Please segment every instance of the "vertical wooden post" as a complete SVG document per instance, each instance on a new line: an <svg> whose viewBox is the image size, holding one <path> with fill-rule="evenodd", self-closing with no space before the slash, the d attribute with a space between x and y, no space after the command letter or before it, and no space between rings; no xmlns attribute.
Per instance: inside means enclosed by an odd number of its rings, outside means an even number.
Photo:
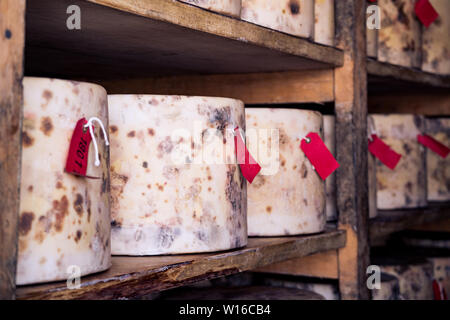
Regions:
<svg viewBox="0 0 450 320"><path fill-rule="evenodd" d="M21 150L22 89L24 40L25 24L24 20L25 12L25 0L0 0L0 182L0 299L13 299L15 295L15 282L18 234L17 229L18 224Z"/></svg>
<svg viewBox="0 0 450 320"><path fill-rule="evenodd" d="M342 299L369 299L369 294L366 284L366 269L369 263L368 228L368 197L367 140L366 120L367 116L367 86L365 24L365 1L357 0L341 0L336 2L336 38L338 47L345 51L343 67L335 69L335 99L336 115L337 155L340 167L337 173L337 204L339 216L339 229L347 230L347 244L345 248L339 250L339 285Z"/></svg>

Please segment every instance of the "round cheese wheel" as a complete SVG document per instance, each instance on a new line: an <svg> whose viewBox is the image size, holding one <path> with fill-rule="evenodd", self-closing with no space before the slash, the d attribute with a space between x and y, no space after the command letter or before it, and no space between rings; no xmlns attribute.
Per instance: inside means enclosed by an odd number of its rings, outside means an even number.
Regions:
<svg viewBox="0 0 450 320"><path fill-rule="evenodd" d="M248 227L250 236L277 236L316 233L324 230L326 218L325 211L325 183L314 170L310 162L300 148L300 140L310 132L319 133L323 138L322 119L320 112L292 109L268 108L246 108L247 141L251 155L261 164L262 169L253 182L248 184L247 202L248 208Z"/></svg>
<svg viewBox="0 0 450 320"><path fill-rule="evenodd" d="M95 129L100 157L100 167L94 167L95 152L91 142L89 154L87 175L99 178L93 179L76 176L65 172L65 166L72 135L77 122L83 118L98 117L107 127L108 121L106 90L97 85L79 82L40 78L24 78L23 83L24 102L23 111L22 157L19 229L19 248L16 281L19 285L67 279L69 276L84 275L104 270L110 267L110 214L109 191L109 152L98 124Z"/></svg>
<svg viewBox="0 0 450 320"><path fill-rule="evenodd" d="M246 184L236 162L233 129L237 126L245 130L244 104L239 100L223 98L145 95L109 95L109 104L111 145L112 228L112 253L120 255L149 255L206 252L237 248L247 245Z"/></svg>

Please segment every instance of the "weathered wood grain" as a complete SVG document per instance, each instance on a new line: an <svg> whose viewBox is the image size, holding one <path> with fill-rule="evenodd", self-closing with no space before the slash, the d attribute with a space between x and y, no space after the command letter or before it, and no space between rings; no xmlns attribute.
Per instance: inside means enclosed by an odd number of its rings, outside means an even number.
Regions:
<svg viewBox="0 0 450 320"><path fill-rule="evenodd" d="M239 74L221 75L196 75L161 77L105 81L100 82L110 94L124 94L128 93L145 94L154 94L206 96L213 96L228 97L242 100L246 104L293 103L321 103L334 101L334 79L332 70L314 70L308 71Z"/></svg>
<svg viewBox="0 0 450 320"><path fill-rule="evenodd" d="M144 257L127 257L119 256L113 257L111 269L105 272L83 278L81 282L81 288L69 290L64 282L34 286L18 287L17 292L18 299L102 299L135 298L143 296L153 292L181 286L195 282L249 270L285 260L343 247L345 243L345 232L339 231L329 231L322 234L298 237L270 238L249 238L249 245L245 248L238 250L212 254Z"/></svg>
<svg viewBox="0 0 450 320"><path fill-rule="evenodd" d="M342 299L368 299L369 295L365 282L366 268L369 263L369 250L367 237L368 229L368 202L367 129L367 84L366 57L365 2L356 0L336 1L336 31L338 47L344 50L344 66L335 69L336 142L338 140L336 147L337 159L341 167L336 171L337 189L338 228L347 231L347 244L345 248L339 250L339 285Z"/></svg>
<svg viewBox="0 0 450 320"><path fill-rule="evenodd" d="M0 182L0 267L0 299L13 299L15 294L15 280L17 255L18 233L19 192L21 150L20 146L21 140L22 92L24 30L25 0L0 0Z"/></svg>
<svg viewBox="0 0 450 320"><path fill-rule="evenodd" d="M375 244L379 240L395 232L405 230L412 227L439 221L444 221L450 219L450 204L434 204L429 206L426 208L411 209L401 210L378 210L378 216L370 221L370 242Z"/></svg>
<svg viewBox="0 0 450 320"><path fill-rule="evenodd" d="M336 250L332 250L300 258L292 259L260 268L252 271L258 272L279 274L288 275L304 276L331 279L338 279L338 259Z"/></svg>
<svg viewBox="0 0 450 320"><path fill-rule="evenodd" d="M94 79L125 79L158 75L189 74L210 74L288 71L329 68L343 63L343 53L337 49L313 43L307 40L281 33L233 18L220 15L181 2L162 0L143 0L139 1L119 0L93 0L89 1L73 0L41 0L29 2L27 12L27 29L26 74L31 75L43 75L52 77ZM70 16L64 13L69 5L78 5L81 10L81 30L67 30L66 19Z"/></svg>

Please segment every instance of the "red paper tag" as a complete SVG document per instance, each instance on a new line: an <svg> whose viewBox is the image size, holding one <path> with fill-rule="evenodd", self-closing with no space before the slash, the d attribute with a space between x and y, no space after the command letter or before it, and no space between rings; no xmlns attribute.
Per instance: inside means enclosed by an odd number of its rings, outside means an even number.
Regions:
<svg viewBox="0 0 450 320"><path fill-rule="evenodd" d="M439 17L439 15L429 1L430 0L418 0L415 5L415 11L416 15L422 23L424 25L427 27L434 21Z"/></svg>
<svg viewBox="0 0 450 320"><path fill-rule="evenodd" d="M72 136L68 155L66 163L65 172L81 176L86 176L87 167L88 161L88 157L89 147L92 139L88 129L83 127L87 122L86 118L81 118L77 123Z"/></svg>
<svg viewBox="0 0 450 320"><path fill-rule="evenodd" d="M315 170L323 180L324 180L338 168L339 168L339 164L328 149L320 137L317 133L309 133L306 137L309 141L308 143L306 138L301 141L300 147L314 167Z"/></svg>
<svg viewBox="0 0 450 320"><path fill-rule="evenodd" d="M393 150L386 144L376 135L372 133L372 141L369 140L368 148L371 153L376 157L385 165L392 170L396 167L402 156Z"/></svg>
<svg viewBox="0 0 450 320"><path fill-rule="evenodd" d="M258 164L250 154L243 140L238 127L235 127L235 138L234 136L235 143L235 149L237 158L237 162L240 166L242 174L248 182L252 183L252 182L261 169L260 165Z"/></svg>
<svg viewBox="0 0 450 320"><path fill-rule="evenodd" d="M450 149L449 148L433 138L434 137L432 137L425 134L423 135L419 135L417 136L418 142L425 146L442 157L442 158L446 158L449 153L450 153Z"/></svg>

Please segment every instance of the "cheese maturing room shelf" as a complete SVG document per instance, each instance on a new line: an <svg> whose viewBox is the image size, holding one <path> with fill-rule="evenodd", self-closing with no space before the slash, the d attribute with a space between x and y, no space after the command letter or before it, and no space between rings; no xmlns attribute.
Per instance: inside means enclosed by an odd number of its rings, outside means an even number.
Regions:
<svg viewBox="0 0 450 320"><path fill-rule="evenodd" d="M0 60L0 138L0 193L3 197L0 206L0 299L100 299L139 298L165 290L247 271L330 279L338 283L340 299L370 299L370 293L366 285L366 269L370 262L370 247L383 241L394 232L433 224L450 225L450 206L449 202L433 203L419 209L378 210L378 217L369 220L367 129L367 113L412 113L427 116L450 116L450 77L422 71L417 67L400 66L380 61L366 53L366 0L335 0L334 14L335 38L334 45L325 45L315 41L315 37L303 38L240 19L175 0L0 0L0 47L5 53ZM103 86L109 94L153 94L227 97L241 100L249 107L285 108L293 106L306 109L313 104L316 110L335 115L336 158L340 165L336 173L336 221L328 222L324 232L310 235L279 237L250 237L246 247L215 253L135 257L131 256L113 256L110 270L81 277L81 289L68 290L65 281L34 285L16 286L15 280L18 248L21 163L23 92L22 81L24 77L44 77L93 82ZM66 8L75 4L81 8L81 30L68 30ZM291 7L291 13L295 15L296 7Z"/></svg>

